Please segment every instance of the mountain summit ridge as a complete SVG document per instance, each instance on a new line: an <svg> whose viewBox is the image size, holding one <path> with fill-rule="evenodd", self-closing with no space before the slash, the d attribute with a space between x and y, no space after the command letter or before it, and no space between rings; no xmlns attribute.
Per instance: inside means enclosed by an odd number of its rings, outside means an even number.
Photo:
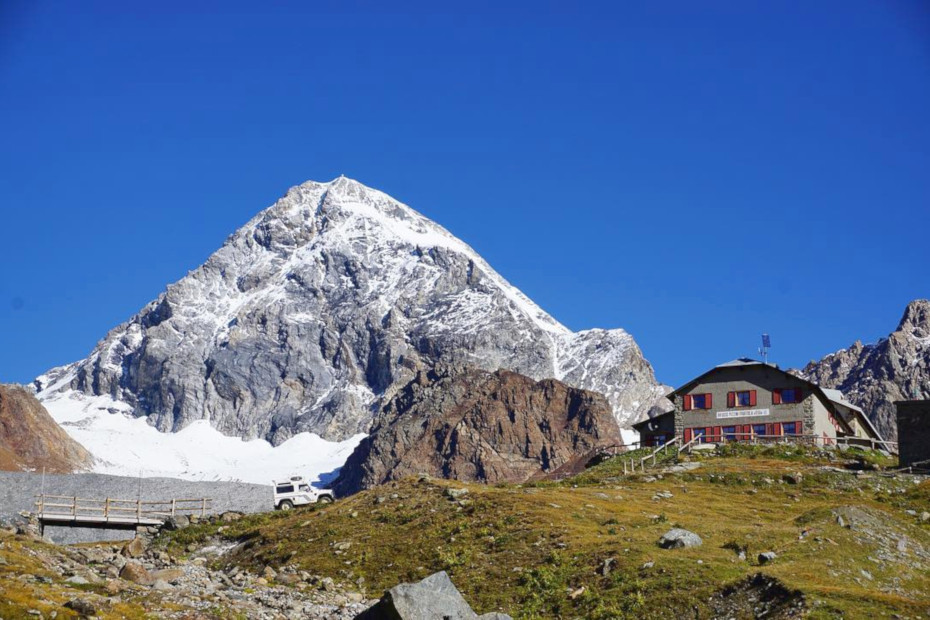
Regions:
<svg viewBox="0 0 930 620"><path fill-rule="evenodd" d="M489 370L508 369L537 379L552 378L606 395L621 426L644 414L664 392L632 337L622 329L571 332L493 270L473 249L435 222L385 194L344 176L325 183L309 181L296 186L237 230L203 264L172 285L128 321L111 330L86 359L50 371L35 380L39 398L50 403L63 397L104 396L122 404L115 409L143 417L161 431L177 431L200 419L227 435L267 439L276 445L305 430L335 441L367 432L377 407L423 368L436 363L464 363Z"/></svg>
<svg viewBox="0 0 930 620"><path fill-rule="evenodd" d="M798 374L825 387L840 389L850 401L863 409L886 439L893 440L897 438L896 412L893 402L899 400L930 398L930 300L918 299L908 303L896 329L886 337L872 344L864 344L858 340L849 347L830 354L818 361L811 362Z"/></svg>

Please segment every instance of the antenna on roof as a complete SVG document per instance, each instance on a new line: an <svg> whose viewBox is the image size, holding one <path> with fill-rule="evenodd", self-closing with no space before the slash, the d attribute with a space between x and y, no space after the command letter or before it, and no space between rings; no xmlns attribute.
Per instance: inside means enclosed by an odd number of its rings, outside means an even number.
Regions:
<svg viewBox="0 0 930 620"><path fill-rule="evenodd" d="M759 348L759 353L761 354L763 363L767 364L767 356L768 350L771 346L770 336L767 334L762 334L762 347Z"/></svg>

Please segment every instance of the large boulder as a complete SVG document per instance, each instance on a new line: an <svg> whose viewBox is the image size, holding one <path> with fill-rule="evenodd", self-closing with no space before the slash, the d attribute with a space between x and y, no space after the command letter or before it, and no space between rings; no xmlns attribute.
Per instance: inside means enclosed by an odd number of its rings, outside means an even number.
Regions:
<svg viewBox="0 0 930 620"><path fill-rule="evenodd" d="M139 558L144 555L147 546L144 540L141 537L137 536L129 542L125 544L121 550L121 554L125 557L132 558Z"/></svg>
<svg viewBox="0 0 930 620"><path fill-rule="evenodd" d="M687 548L701 546L703 542L700 536L690 531L680 528L673 528L664 534L658 541L658 545L664 549Z"/></svg>
<svg viewBox="0 0 930 620"><path fill-rule="evenodd" d="M451 581L447 573L443 571L434 574L415 584L401 584L389 590L376 605L356 616L356 620L510 620L510 616L495 612L479 616L471 608Z"/></svg>
<svg viewBox="0 0 930 620"><path fill-rule="evenodd" d="M421 372L384 405L369 438L362 441L342 468L334 489L340 497L407 476L427 474L432 477L491 483L527 481L581 469L598 449L620 442L619 429L607 400L600 394L575 388L554 379L536 381L529 377L505 370L490 372L465 366L437 366Z"/></svg>
<svg viewBox="0 0 930 620"><path fill-rule="evenodd" d="M152 585L155 581L150 574L141 563L134 561L128 561L119 572L119 578L128 581L142 585Z"/></svg>

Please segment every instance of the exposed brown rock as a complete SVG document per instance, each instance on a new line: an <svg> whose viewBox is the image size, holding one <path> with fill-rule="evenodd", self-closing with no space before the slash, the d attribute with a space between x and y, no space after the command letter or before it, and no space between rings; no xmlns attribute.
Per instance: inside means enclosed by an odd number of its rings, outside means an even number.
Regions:
<svg viewBox="0 0 930 620"><path fill-rule="evenodd" d="M62 430L32 393L20 386L0 384L0 470L12 471L45 469L51 473L68 473L89 468L94 458L79 444L72 439Z"/></svg>
<svg viewBox="0 0 930 620"><path fill-rule="evenodd" d="M619 429L606 399L599 394L571 387L557 380L537 381L517 373L501 370L494 372L462 367L440 367L419 373L384 406L369 437L360 444L349 458L335 484L337 494L344 495L406 476L423 473L442 478L493 483L502 481L519 482L545 477L561 469L572 468L587 460L598 447L619 443Z"/></svg>

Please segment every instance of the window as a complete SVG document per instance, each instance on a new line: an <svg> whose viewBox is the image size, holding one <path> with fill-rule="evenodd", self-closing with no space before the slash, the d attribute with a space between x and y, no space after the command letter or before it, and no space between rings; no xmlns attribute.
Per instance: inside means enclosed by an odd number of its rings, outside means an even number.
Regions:
<svg viewBox="0 0 930 620"><path fill-rule="evenodd" d="M752 426L752 431L754 435L758 436L762 435L766 435L766 424L757 424Z"/></svg>
<svg viewBox="0 0 930 620"><path fill-rule="evenodd" d="M300 484L298 490L302 492L310 492L310 488L309 485L305 484Z"/></svg>
<svg viewBox="0 0 930 620"><path fill-rule="evenodd" d="M792 403L799 403L803 400L802 391L800 388L785 388L783 389L779 389L773 390L773 404Z"/></svg>
<svg viewBox="0 0 930 620"><path fill-rule="evenodd" d="M699 437L698 438L696 443L704 443L706 437L705 428L695 428L693 431L695 437Z"/></svg>
<svg viewBox="0 0 930 620"><path fill-rule="evenodd" d="M687 411L695 409L710 409L712 406L712 395L708 393L703 394L684 395L684 404L683 409Z"/></svg>
<svg viewBox="0 0 930 620"><path fill-rule="evenodd" d="M722 428L724 439L728 441L734 441L736 438L736 433L737 431L735 426L727 426Z"/></svg>
<svg viewBox="0 0 930 620"><path fill-rule="evenodd" d="M728 407L751 407L757 405L756 396L756 390L747 390L743 391L728 392Z"/></svg>
<svg viewBox="0 0 930 620"><path fill-rule="evenodd" d="M293 485L277 485L276 492L280 494L289 493L293 493L294 489Z"/></svg>
<svg viewBox="0 0 930 620"><path fill-rule="evenodd" d="M783 433L786 435L793 435L797 434L797 427L796 423L792 422L786 422L782 424Z"/></svg>

